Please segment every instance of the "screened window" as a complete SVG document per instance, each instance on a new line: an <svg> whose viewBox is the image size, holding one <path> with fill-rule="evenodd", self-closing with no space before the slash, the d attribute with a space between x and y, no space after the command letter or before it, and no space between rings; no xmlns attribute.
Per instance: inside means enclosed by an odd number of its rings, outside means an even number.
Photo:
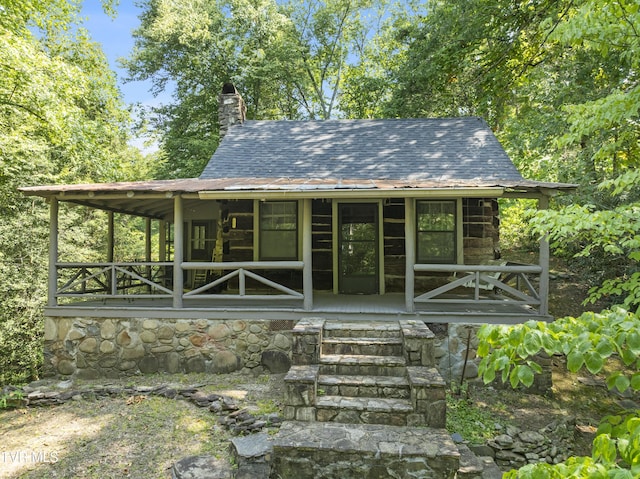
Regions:
<svg viewBox="0 0 640 479"><path fill-rule="evenodd" d="M260 217L259 221L260 229L260 260L298 260L298 248L297 231L298 227L297 212L297 201L269 201L260 204Z"/></svg>
<svg viewBox="0 0 640 479"><path fill-rule="evenodd" d="M419 263L456 263L456 201L433 201L418 201L416 210L417 216L417 259Z"/></svg>

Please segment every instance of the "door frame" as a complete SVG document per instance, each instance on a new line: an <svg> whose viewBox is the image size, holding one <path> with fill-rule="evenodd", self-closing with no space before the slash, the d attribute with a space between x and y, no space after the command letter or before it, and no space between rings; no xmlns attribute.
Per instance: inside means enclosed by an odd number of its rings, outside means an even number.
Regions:
<svg viewBox="0 0 640 479"><path fill-rule="evenodd" d="M338 200L334 199L332 202L332 248L333 294L340 294L339 289L339 204L361 204L368 203L377 205L378 216L377 220L378 226L378 269L377 273L378 279L378 294L385 294L384 259L384 218L383 209L384 203L382 199Z"/></svg>

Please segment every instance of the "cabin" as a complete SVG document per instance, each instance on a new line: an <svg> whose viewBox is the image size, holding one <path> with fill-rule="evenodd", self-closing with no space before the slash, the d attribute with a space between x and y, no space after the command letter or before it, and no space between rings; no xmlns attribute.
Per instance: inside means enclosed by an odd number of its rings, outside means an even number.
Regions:
<svg viewBox="0 0 640 479"><path fill-rule="evenodd" d="M363 120L293 121L246 121L244 101L230 83L221 92L219 116L223 139L199 178L117 183L22 187L23 194L44 197L50 204L50 247L48 303L45 312L45 358L53 374L95 376L143 372L192 370L222 372L264 365L264 351L288 355L291 326L301 319L317 317L341 321L409 319L442 324L517 323L532 319L549 321L549 245L542 239L536 264L524 264L501 257L499 198L534 199L544 209L553 195L574 190L576 185L530 181L522 177L486 123L478 117ZM58 210L65 204L104 210L109 238L102 262L60 262L59 257ZM114 231L120 214L142 218L145 225L145 255L131 262L114 257Z"/></svg>

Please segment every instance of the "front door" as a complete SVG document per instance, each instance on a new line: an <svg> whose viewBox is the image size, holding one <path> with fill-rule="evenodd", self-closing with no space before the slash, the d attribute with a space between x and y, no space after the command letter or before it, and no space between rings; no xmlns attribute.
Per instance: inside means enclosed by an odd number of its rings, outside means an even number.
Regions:
<svg viewBox="0 0 640 479"><path fill-rule="evenodd" d="M343 294L377 294L379 282L378 274L379 266L378 203L346 203L338 205L338 280L339 292Z"/></svg>

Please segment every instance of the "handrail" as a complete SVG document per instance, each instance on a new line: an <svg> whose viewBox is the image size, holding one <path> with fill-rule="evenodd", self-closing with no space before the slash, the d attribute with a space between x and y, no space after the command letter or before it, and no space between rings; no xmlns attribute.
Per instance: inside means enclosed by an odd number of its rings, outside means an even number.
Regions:
<svg viewBox="0 0 640 479"><path fill-rule="evenodd" d="M168 297L172 296L172 290L154 280L151 268L173 267L173 262L133 261L135 262L98 262L94 263L76 262L56 262L56 269L80 269L75 274L56 290L55 297L77 298L86 297L103 298L147 298ZM146 294L142 293L129 294L125 290L145 286L150 291ZM119 282L126 278L138 282L134 284L123 285ZM97 282L97 286L87 292L87 286L89 281ZM139 268L148 269L148 278L142 273L135 270ZM74 291L75 287L80 287L81 291ZM152 289L159 292L151 293ZM119 293L119 291L125 291L125 293Z"/></svg>
<svg viewBox="0 0 640 479"><path fill-rule="evenodd" d="M304 299L304 295L299 292L250 271L248 270L302 270L305 262L299 261L260 261L256 262L181 262L182 269L193 270L232 271L217 278L212 281L184 294L184 298L196 297L201 298L223 298L280 299ZM275 290L280 291L284 295L269 295L247 294L246 287L246 281L247 277ZM237 276L239 289L237 294L201 294L207 291Z"/></svg>
<svg viewBox="0 0 640 479"><path fill-rule="evenodd" d="M453 273L454 275L446 284L414 297L414 303L486 303L503 304L508 303L533 306L541 306L543 300L527 275L539 275L544 271L540 265L514 264L479 265L443 264L414 264L414 271L421 272ZM473 288L474 295L473 299L453 298L443 298L442 295L460 287ZM487 289L499 291L502 295L482 295L480 289ZM517 280L516 288L506 283L513 280ZM489 273L495 273L494 277ZM459 272L464 275L458 276Z"/></svg>
<svg viewBox="0 0 640 479"><path fill-rule="evenodd" d="M192 270L203 269L226 270L249 269L286 269L303 270L304 264L302 261L248 261L244 262L182 262L180 266L183 269Z"/></svg>

